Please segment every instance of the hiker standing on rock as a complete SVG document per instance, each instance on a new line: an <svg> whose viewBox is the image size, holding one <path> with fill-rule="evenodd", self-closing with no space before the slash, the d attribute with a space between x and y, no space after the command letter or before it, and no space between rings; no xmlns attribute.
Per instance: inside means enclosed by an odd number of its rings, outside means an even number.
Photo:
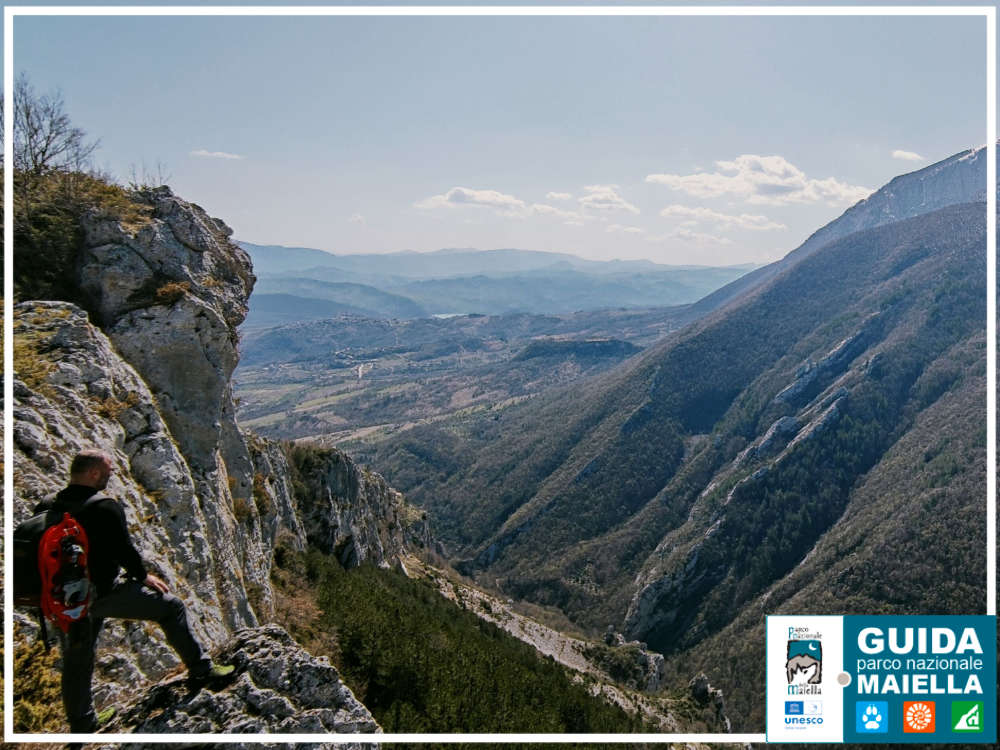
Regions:
<svg viewBox="0 0 1000 750"><path fill-rule="evenodd" d="M91 733L112 719L116 709L110 708L97 714L94 709L91 686L98 635L105 618L154 621L162 628L167 641L188 669L190 680L196 684L225 679L235 670L233 666L215 666L189 627L184 602L170 593L165 582L147 572L141 557L131 542L125 514L118 502L102 493L114 472L110 455L98 450L84 450L71 461L69 485L59 492L48 496L34 509L36 514L50 511L69 512L84 530L89 542L88 564L90 581L96 591L89 617L82 620L69 636L60 634L63 658L62 695L71 733Z"/></svg>

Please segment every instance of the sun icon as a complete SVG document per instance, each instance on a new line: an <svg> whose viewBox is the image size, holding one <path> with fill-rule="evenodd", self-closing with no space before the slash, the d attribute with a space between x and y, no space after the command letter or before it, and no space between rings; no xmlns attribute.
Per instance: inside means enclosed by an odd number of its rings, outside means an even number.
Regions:
<svg viewBox="0 0 1000 750"><path fill-rule="evenodd" d="M907 724L911 729L919 732L927 729L934 719L934 713L932 708L925 703L919 702L910 703L905 712L905 720Z"/></svg>

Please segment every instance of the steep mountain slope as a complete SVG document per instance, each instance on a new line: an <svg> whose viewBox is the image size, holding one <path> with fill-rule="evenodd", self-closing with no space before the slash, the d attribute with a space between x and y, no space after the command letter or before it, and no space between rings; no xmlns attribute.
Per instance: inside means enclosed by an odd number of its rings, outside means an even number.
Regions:
<svg viewBox="0 0 1000 750"><path fill-rule="evenodd" d="M730 624L706 637L684 653L685 670L704 669L714 684L725 685L727 706L734 718L734 729L756 731L764 725L764 703L758 693L765 676L764 626L768 614L985 614L986 532L985 528L986 424L985 336L978 334L957 346L924 375L925 386L944 376L946 382L958 372L964 372L935 402L920 412L908 429L870 472L860 478L851 492L844 513L799 564L746 605Z"/></svg>
<svg viewBox="0 0 1000 750"><path fill-rule="evenodd" d="M963 204L883 227L857 232L827 245L729 307L703 319L587 388L570 390L505 412L498 422L419 428L374 448L371 461L428 513L444 539L459 549L468 569L518 596L561 607L583 625L597 629L623 620L628 634L661 649L687 648L729 623L766 588L795 568L849 505L855 486L942 396L977 377L979 362L962 354L985 329L985 213L983 204Z"/></svg>
<svg viewBox="0 0 1000 750"><path fill-rule="evenodd" d="M856 231L873 228L934 211L952 205L974 201L984 201L987 178L986 167L986 145L960 153L920 170L897 177L872 195L848 209L844 214L812 234L803 244L780 260L755 270L706 296L692 307L693 313L704 314L716 310L741 294L756 287L800 261L827 243Z"/></svg>

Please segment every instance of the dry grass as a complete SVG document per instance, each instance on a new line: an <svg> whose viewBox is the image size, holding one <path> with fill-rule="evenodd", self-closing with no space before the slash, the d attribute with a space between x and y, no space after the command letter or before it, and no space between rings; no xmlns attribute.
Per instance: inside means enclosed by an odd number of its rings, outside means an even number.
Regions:
<svg viewBox="0 0 1000 750"><path fill-rule="evenodd" d="M92 398L95 404L95 410L102 416L109 419L116 419L126 410L135 406L139 403L139 396L133 391L128 394L123 401L112 396L105 399Z"/></svg>
<svg viewBox="0 0 1000 750"><path fill-rule="evenodd" d="M39 351L40 343L38 337L21 334L15 337L13 346L14 362L14 368L19 378L31 389L44 395L51 395L53 391L46 378L55 368L53 364L42 357Z"/></svg>
<svg viewBox="0 0 1000 750"><path fill-rule="evenodd" d="M252 495L259 515L262 517L266 516L272 509L272 504L270 496L267 490L267 480L262 473L256 472L253 478Z"/></svg>
<svg viewBox="0 0 1000 750"><path fill-rule="evenodd" d="M60 687L60 677L56 665L59 655L58 648L46 651L42 643L36 640L31 642L16 633L14 660L14 727L17 732L32 733L65 731L64 719Z"/></svg>
<svg viewBox="0 0 1000 750"><path fill-rule="evenodd" d="M185 281L180 282L171 282L164 285L156 290L156 297L159 303L165 305L171 305L183 298L186 294L190 292L190 283Z"/></svg>

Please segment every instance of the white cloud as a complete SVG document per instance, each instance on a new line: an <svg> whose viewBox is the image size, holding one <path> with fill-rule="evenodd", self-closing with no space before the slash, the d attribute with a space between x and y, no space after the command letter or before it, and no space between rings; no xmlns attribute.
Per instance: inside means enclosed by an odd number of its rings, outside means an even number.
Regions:
<svg viewBox="0 0 1000 750"><path fill-rule="evenodd" d="M780 156L741 155L732 161L716 161L719 171L712 173L698 173L686 175L652 174L646 177L647 182L664 185L696 197L713 198L729 194L742 197L749 203L781 206L789 203L824 202L830 205L852 204L869 196L874 191L860 186L852 186L830 177L822 180L810 179L799 169Z"/></svg>
<svg viewBox="0 0 1000 750"><path fill-rule="evenodd" d="M561 218L577 220L592 220L593 217L543 204L533 204L530 209L532 213L553 215Z"/></svg>
<svg viewBox="0 0 1000 750"><path fill-rule="evenodd" d="M614 184L610 185L600 185L584 186L590 194L577 200L583 208L604 211L627 211L635 214L639 214L639 209L625 201L618 193L620 186Z"/></svg>
<svg viewBox="0 0 1000 750"><path fill-rule="evenodd" d="M348 218L347 221L353 223L358 223L363 224L367 221L364 216L358 213L355 213Z"/></svg>
<svg viewBox="0 0 1000 750"><path fill-rule="evenodd" d="M568 193L554 192L556 191L551 191L544 197L556 200L572 200L572 195Z"/></svg>
<svg viewBox="0 0 1000 750"><path fill-rule="evenodd" d="M244 156L220 151L197 150L189 153L192 156L233 160L239 160L244 159Z"/></svg>
<svg viewBox="0 0 1000 750"><path fill-rule="evenodd" d="M914 152L906 151L897 149L892 152L892 156L893 158L911 161L923 161L925 158Z"/></svg>
<svg viewBox="0 0 1000 750"><path fill-rule="evenodd" d="M646 230L636 227L627 227L617 224L613 224L606 227L606 233L620 233L636 235L642 235L646 234Z"/></svg>
<svg viewBox="0 0 1000 750"><path fill-rule="evenodd" d="M415 208L432 209L444 207L453 208L457 206L482 206L507 209L525 209L524 202L510 195L504 194L494 190L476 190L460 187L455 187L443 195L437 195L415 204Z"/></svg>
<svg viewBox="0 0 1000 750"><path fill-rule="evenodd" d="M569 220L564 222L564 225L569 226L576 226L580 227L584 226L584 222L576 221Z"/></svg>
<svg viewBox="0 0 1000 750"><path fill-rule="evenodd" d="M686 228L678 228L668 234L656 237L646 237L648 241L658 242L671 241L681 241L692 242L707 245L730 245L733 243L727 238L720 238L707 234L695 232Z"/></svg>
<svg viewBox="0 0 1000 750"><path fill-rule="evenodd" d="M663 209L659 214L664 217L691 217L688 221L681 222L681 226L691 226L701 221L707 221L726 229L733 228L767 231L772 230L787 230L787 225L771 222L767 217L760 215L740 214L739 216L723 214L703 207L694 208L677 205L672 205Z"/></svg>

